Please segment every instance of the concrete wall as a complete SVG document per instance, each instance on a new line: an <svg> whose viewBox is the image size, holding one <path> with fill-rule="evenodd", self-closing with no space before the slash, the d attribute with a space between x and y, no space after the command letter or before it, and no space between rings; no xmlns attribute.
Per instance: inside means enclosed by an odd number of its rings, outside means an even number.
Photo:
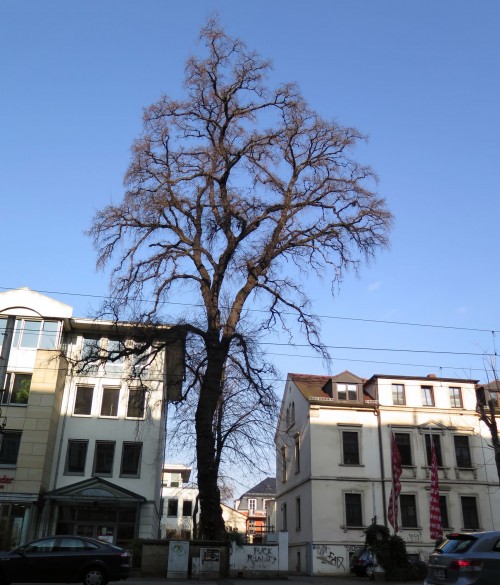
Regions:
<svg viewBox="0 0 500 585"><path fill-rule="evenodd" d="M245 545L241 546L232 541L231 545L229 563L229 577L258 578L274 578L283 577L288 574L288 532L280 532L276 534L278 543L274 544Z"/></svg>

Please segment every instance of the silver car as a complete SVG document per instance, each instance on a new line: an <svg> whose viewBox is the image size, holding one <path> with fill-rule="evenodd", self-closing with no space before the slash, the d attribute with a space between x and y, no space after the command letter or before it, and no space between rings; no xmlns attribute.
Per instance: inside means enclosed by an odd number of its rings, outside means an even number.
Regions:
<svg viewBox="0 0 500 585"><path fill-rule="evenodd" d="M484 532L466 532L451 534L443 541L429 557L428 564L428 574L423 585L500 585L500 531Z"/></svg>

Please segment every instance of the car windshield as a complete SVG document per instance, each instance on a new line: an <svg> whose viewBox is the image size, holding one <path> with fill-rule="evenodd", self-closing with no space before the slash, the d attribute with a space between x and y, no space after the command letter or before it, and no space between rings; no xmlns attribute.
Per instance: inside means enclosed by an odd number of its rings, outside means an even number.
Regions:
<svg viewBox="0 0 500 585"><path fill-rule="evenodd" d="M446 540L436 549L438 553L444 553L448 554L453 553L459 553L467 551L477 539L472 535L460 534L462 535L454 535L450 537Z"/></svg>

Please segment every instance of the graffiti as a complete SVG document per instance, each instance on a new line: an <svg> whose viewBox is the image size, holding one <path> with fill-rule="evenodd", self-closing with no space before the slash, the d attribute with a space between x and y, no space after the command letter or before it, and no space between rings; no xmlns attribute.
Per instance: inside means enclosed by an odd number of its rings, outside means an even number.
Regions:
<svg viewBox="0 0 500 585"><path fill-rule="evenodd" d="M253 568L256 568L256 565L261 566L267 565L271 565L276 563L277 559L274 555L274 550L272 547L264 546L262 547L254 547L252 553L247 555L247 562L253 566Z"/></svg>
<svg viewBox="0 0 500 585"><path fill-rule="evenodd" d="M408 542L412 542L413 543L417 542L421 542L421 534L419 533L410 533L406 536L405 540Z"/></svg>
<svg viewBox="0 0 500 585"><path fill-rule="evenodd" d="M188 547L183 546L183 545L173 543L169 546L172 546L172 554L178 556L182 556L186 555L188 551Z"/></svg>
<svg viewBox="0 0 500 585"><path fill-rule="evenodd" d="M355 553L360 551L364 548L363 547L362 545L345 545L346 552L351 553Z"/></svg>
<svg viewBox="0 0 500 585"><path fill-rule="evenodd" d="M334 567L341 569L345 569L343 556L338 556L331 550L329 545L313 545L313 549L316 553L316 558L321 561L322 564L328 564Z"/></svg>

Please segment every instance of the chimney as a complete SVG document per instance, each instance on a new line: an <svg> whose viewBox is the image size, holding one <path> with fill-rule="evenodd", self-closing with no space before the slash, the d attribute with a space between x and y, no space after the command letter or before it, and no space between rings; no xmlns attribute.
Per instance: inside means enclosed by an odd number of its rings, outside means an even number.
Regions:
<svg viewBox="0 0 500 585"><path fill-rule="evenodd" d="M436 378L436 374L432 373L430 374L429 375L428 373L427 378L435 379Z"/></svg>

